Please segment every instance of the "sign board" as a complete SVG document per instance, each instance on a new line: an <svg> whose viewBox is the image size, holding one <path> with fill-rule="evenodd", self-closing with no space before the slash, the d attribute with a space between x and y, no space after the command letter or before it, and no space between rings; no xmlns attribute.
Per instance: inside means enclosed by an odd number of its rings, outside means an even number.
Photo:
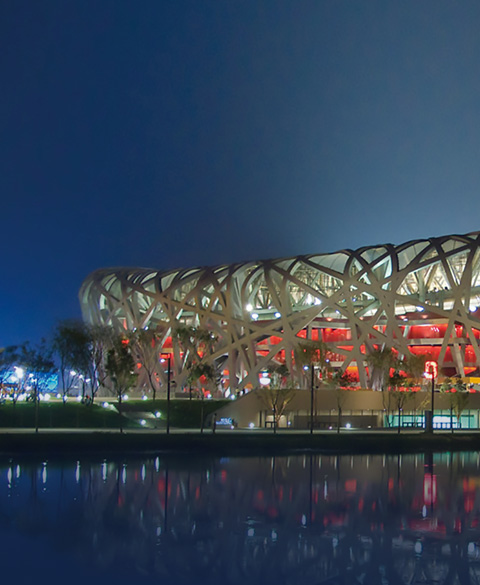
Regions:
<svg viewBox="0 0 480 585"><path fill-rule="evenodd" d="M438 366L437 362L433 361L427 361L425 364L425 378L430 379L434 378L433 379L437 378L438 374Z"/></svg>

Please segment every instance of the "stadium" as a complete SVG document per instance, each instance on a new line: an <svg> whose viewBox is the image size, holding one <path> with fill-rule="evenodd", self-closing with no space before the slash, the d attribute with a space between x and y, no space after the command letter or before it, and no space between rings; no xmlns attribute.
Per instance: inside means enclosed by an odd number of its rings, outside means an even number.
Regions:
<svg viewBox="0 0 480 585"><path fill-rule="evenodd" d="M436 361L443 376L475 377L480 365L480 232L411 241L400 245L387 244L337 252L219 266L163 271L140 268L99 269L87 277L79 293L84 320L91 324L112 326L115 330L151 329L160 336L162 352L172 356L172 375L181 387L185 357L176 345L172 332L179 326L207 327L217 338L215 349L206 358L215 368L219 390L225 395L257 387L262 374L273 364L284 364L295 376L294 352L300 340L323 340L328 346L331 365L334 369L349 373L361 388L369 388L367 356L377 348L394 348L400 355L423 354Z"/></svg>

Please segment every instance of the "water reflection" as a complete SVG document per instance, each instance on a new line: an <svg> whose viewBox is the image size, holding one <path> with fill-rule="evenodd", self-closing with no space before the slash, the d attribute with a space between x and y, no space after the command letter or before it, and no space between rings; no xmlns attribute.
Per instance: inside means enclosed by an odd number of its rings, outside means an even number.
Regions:
<svg viewBox="0 0 480 585"><path fill-rule="evenodd" d="M168 459L49 461L8 460L0 462L0 498L1 546L7 566L20 537L28 537L34 549L45 545L55 568L56 560L68 553L70 568L75 574L88 565L91 583L108 574L112 581L130 570L138 583L231 583L338 584L361 583L370 585L410 583L463 584L480 582L480 550L479 453L387 456L331 456L307 455L274 458Z"/></svg>

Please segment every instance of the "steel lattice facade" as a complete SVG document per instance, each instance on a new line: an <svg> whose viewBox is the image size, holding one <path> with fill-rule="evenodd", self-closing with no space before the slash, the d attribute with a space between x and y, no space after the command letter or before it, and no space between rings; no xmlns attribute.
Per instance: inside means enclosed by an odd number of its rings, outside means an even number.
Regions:
<svg viewBox="0 0 480 585"><path fill-rule="evenodd" d="M465 376L480 366L480 232L459 236L449 236L412 241L398 246L390 244L326 254L161 272L152 269L132 268L101 269L93 272L85 281L79 294L84 318L88 323L111 325L117 330L147 328L156 330L161 337L165 351L172 352L176 379L182 383L182 355L172 338L172 331L180 325L208 327L219 339L211 359L222 376L225 386L237 390L258 385L259 376L272 362L285 363L296 376L293 352L301 339L321 339L329 345L332 366L357 375L361 387L369 387L368 372L365 357L375 348L392 347L402 355L408 352L427 354L437 361L444 374Z"/></svg>

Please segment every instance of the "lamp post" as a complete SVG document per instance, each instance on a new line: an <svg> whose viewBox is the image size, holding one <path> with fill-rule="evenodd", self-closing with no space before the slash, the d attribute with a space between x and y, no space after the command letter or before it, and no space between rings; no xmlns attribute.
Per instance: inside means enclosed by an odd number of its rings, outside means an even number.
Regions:
<svg viewBox="0 0 480 585"><path fill-rule="evenodd" d="M306 371L309 367L311 371L311 376L310 397L310 434L313 434L314 422L314 370L315 368L313 364L310 364L310 366L303 366Z"/></svg>
<svg viewBox="0 0 480 585"><path fill-rule="evenodd" d="M171 354L165 354L164 360L166 358L168 367L167 372L167 423L166 430L167 436L170 432L170 398L171 376Z"/></svg>
<svg viewBox="0 0 480 585"><path fill-rule="evenodd" d="M431 381L431 400L432 420L432 433L434 429L434 423L433 425L434 417L434 396L435 378L434 367L432 366L430 367Z"/></svg>
<svg viewBox="0 0 480 585"><path fill-rule="evenodd" d="M425 422L429 424L426 424L426 431L434 432L434 423L433 425L434 417L434 402L435 382L438 372L438 367L436 361L427 361L425 364L425 377L431 379L431 412L429 416L429 420Z"/></svg>
<svg viewBox="0 0 480 585"><path fill-rule="evenodd" d="M310 417L310 434L313 434L314 420L314 366L315 365L311 364L311 395L311 399L310 410L311 408Z"/></svg>

